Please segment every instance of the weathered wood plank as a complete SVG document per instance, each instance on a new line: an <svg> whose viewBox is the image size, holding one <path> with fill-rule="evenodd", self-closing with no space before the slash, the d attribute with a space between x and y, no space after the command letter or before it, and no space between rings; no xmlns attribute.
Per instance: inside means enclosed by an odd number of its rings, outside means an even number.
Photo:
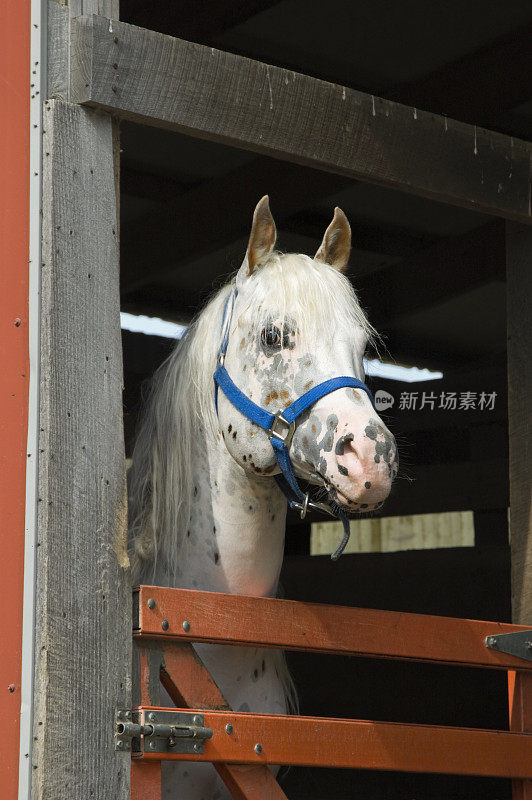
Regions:
<svg viewBox="0 0 532 800"><path fill-rule="evenodd" d="M532 406L532 337L530 323L532 300L532 230L523 226L508 224L507 229L507 309L508 331L508 399L510 478L510 514L512 581L512 605L514 621L520 624L532 625L532 511L531 500L532 472L532 432L530 423Z"/></svg>
<svg viewBox="0 0 532 800"><path fill-rule="evenodd" d="M100 108L127 119L174 130L394 188L457 205L527 222L531 220L529 185L530 144L300 74L126 24L114 22L110 33L107 19L86 16L73 21L71 40L71 100Z"/></svg>
<svg viewBox="0 0 532 800"><path fill-rule="evenodd" d="M47 98L68 100L69 71L68 64L68 52L70 23L69 8L53 0L49 0L47 18Z"/></svg>
<svg viewBox="0 0 532 800"><path fill-rule="evenodd" d="M119 11L119 4L120 0L67 0L70 10L71 17L78 17L82 15L95 14L103 16L113 20L118 19Z"/></svg>
<svg viewBox="0 0 532 800"><path fill-rule="evenodd" d="M131 602L126 537L125 470L122 425L122 365L119 314L119 283L112 129L110 118L56 99L44 105L42 333L39 495L39 528L35 705L34 797L49 800L65 797L125 799L129 797L129 754L114 751L114 710L131 702Z"/></svg>
<svg viewBox="0 0 532 800"><path fill-rule="evenodd" d="M48 0L47 5L46 31L47 41L47 98L68 100L70 79L69 58L70 19L85 14L100 14L113 20L118 19L119 9L119 0Z"/></svg>

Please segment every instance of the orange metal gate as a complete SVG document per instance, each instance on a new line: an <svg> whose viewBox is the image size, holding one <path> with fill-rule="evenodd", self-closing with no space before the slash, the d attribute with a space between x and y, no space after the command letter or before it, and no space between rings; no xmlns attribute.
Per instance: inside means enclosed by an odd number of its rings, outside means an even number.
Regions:
<svg viewBox="0 0 532 800"><path fill-rule="evenodd" d="M190 709L212 733L198 753L149 752L147 735L140 735L134 748L132 766L132 800L160 800L161 760L211 761L237 800L261 800L286 797L266 765L285 764L504 777L513 779L515 800L532 800L532 661L487 648L486 637L528 630L516 625L240 596L157 587L141 586L135 593L136 620L134 626L140 681L140 718L145 720L163 710L150 703L150 686L160 679L178 708ZM295 716L265 715L232 711L189 642L211 642L461 665L508 670L510 690L510 731L506 731ZM162 657L153 659L154 640Z"/></svg>

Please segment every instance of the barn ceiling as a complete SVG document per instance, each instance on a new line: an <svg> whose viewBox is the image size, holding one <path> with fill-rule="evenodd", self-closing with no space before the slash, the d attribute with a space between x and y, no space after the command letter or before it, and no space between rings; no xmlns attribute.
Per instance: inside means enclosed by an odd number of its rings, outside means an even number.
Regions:
<svg viewBox="0 0 532 800"><path fill-rule="evenodd" d="M485 258L485 231L502 241L502 229L494 233L493 220L484 215L169 132L122 123L122 165L121 235L122 247L122 309L186 322L210 292L240 265L254 202L267 192L278 224L280 248L313 254L337 204L349 215L353 229L352 279L376 323L386 335L391 356L405 362L447 366L462 370L493 357L505 357L504 251L496 246L497 258ZM121 7L122 20L217 47L524 138L532 134L532 7L529 0L475 0L428 4L422 0L355 2L349 0L309 3L302 0L185 3L180 0L130 0ZM409 314L408 299L399 292L403 274L413 276L415 302ZM475 264L475 248L484 254L486 266ZM453 257L452 242L457 242L457 256ZM394 302L379 302L390 294Z"/></svg>

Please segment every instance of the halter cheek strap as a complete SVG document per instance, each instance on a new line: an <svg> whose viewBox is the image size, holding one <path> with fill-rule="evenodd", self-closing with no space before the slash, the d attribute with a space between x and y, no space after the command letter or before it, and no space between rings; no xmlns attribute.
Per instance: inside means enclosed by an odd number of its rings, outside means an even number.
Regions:
<svg viewBox="0 0 532 800"><path fill-rule="evenodd" d="M230 324L237 292L236 288L229 296L225 304L222 328L222 340L218 357L218 365L214 373L215 393L215 405L218 413L218 389L221 389L232 405L249 420L265 430L269 437L281 474L274 476L279 487L287 499L290 507L299 510L303 519L309 508L317 509L338 519L342 522L344 530L342 541L331 556L332 560L337 560L345 548L350 536L349 518L342 510L335 510L327 504L312 501L301 489L294 474L289 452L290 445L295 431L297 418L321 398L340 388L350 388L359 389L365 392L374 406L374 401L370 389L361 381L351 376L340 376L322 382L303 394L283 410L274 414L265 410L254 402L238 388L229 375L224 364L229 338Z"/></svg>

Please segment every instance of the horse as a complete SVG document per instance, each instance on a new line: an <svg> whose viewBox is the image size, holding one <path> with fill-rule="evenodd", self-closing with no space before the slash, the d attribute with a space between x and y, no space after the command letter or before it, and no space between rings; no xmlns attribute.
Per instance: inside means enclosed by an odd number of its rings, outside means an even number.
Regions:
<svg viewBox="0 0 532 800"><path fill-rule="evenodd" d="M287 456L289 477L315 485L330 512L346 521L348 514L371 511L383 505L399 468L396 441L376 412L364 380L363 356L375 334L345 273L351 246L351 230L345 214L338 207L314 257L276 251L276 226L265 195L255 208L246 255L235 277L216 294L194 320L164 364L156 372L134 448L128 476L130 553L133 582L256 596L276 596L283 556L287 501L301 508L301 496L291 498L278 479L286 472L272 446L276 443ZM233 710L280 714L292 713L297 704L296 693L282 653L275 650L204 644L193 645ZM211 764L165 763L162 796L214 800L230 797ZM296 399L325 387L290 425L285 417ZM256 421L242 397L249 399L249 406L269 413L282 428L274 434ZM221 367L240 398L218 379ZM335 388L337 376L346 376L339 388Z"/></svg>

